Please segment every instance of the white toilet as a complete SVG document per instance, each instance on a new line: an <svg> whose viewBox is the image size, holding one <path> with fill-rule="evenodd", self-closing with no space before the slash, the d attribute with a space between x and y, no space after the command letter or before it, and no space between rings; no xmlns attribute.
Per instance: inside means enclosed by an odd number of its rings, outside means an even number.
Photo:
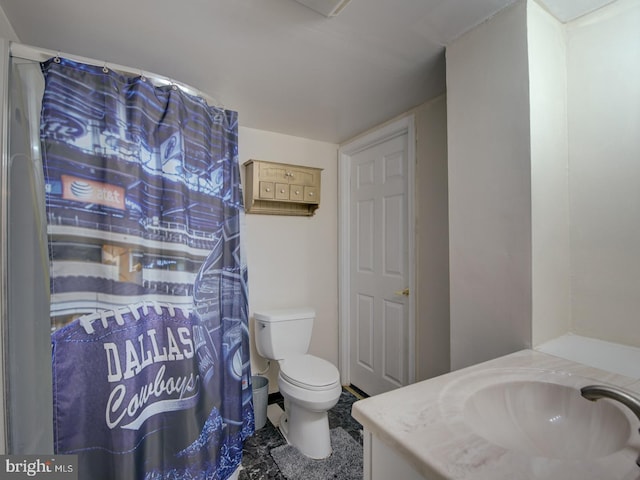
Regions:
<svg viewBox="0 0 640 480"><path fill-rule="evenodd" d="M285 402L285 411L280 420L280 429L288 442L309 458L319 459L328 457L332 452L329 435L327 411L337 403L341 393L341 384L338 370L332 363L306 353L310 343L315 315L315 310L308 308L256 312L254 315L256 347L260 355L268 359L278 361L280 368L278 385Z"/></svg>

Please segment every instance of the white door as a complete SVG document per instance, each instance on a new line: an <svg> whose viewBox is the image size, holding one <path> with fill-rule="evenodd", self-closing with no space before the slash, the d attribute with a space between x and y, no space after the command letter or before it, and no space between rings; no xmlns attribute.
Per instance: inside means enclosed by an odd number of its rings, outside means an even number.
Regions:
<svg viewBox="0 0 640 480"><path fill-rule="evenodd" d="M412 380L412 342L415 337L412 331L410 286L409 243L409 177L409 144L407 128L394 135L361 148L348 156L349 191L348 196L348 221L346 235L348 239L348 275L345 314L348 328L348 367L350 383L371 395L382 393L409 384Z"/></svg>

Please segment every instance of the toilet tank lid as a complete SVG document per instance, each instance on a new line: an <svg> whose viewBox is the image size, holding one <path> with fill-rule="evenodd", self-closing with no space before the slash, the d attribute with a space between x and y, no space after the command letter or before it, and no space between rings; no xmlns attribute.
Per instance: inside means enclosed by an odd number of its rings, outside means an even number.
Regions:
<svg viewBox="0 0 640 480"><path fill-rule="evenodd" d="M307 307L301 308L279 309L270 310L266 310L259 312L254 312L254 318L259 321L270 322L286 321L307 318L315 318L315 310Z"/></svg>

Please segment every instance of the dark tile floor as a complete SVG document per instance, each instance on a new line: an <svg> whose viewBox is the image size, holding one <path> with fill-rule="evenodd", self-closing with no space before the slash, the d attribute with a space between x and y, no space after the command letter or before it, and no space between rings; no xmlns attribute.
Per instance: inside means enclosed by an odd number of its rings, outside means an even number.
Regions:
<svg viewBox="0 0 640 480"><path fill-rule="evenodd" d="M266 425L257 431L254 436L248 439L245 443L242 462L243 468L239 475L239 480L285 480L270 454L270 450L287 443L277 429L267 420ZM351 417L351 406L358 398L348 391L343 390L337 405L328 412L329 424L330 429L341 427L362 445L362 426ZM283 407L282 399L278 403Z"/></svg>

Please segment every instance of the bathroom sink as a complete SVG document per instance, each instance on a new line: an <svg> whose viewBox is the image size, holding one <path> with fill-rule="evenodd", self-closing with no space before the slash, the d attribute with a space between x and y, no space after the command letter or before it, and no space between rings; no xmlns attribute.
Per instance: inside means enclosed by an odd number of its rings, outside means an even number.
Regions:
<svg viewBox="0 0 640 480"><path fill-rule="evenodd" d="M464 403L463 412L465 421L477 435L501 447L533 456L569 460L590 459L607 456L623 448L629 440L631 427L628 419L619 406L607 401L592 402L582 397L579 390L570 386L542 381L511 381L489 385L472 393Z"/></svg>

